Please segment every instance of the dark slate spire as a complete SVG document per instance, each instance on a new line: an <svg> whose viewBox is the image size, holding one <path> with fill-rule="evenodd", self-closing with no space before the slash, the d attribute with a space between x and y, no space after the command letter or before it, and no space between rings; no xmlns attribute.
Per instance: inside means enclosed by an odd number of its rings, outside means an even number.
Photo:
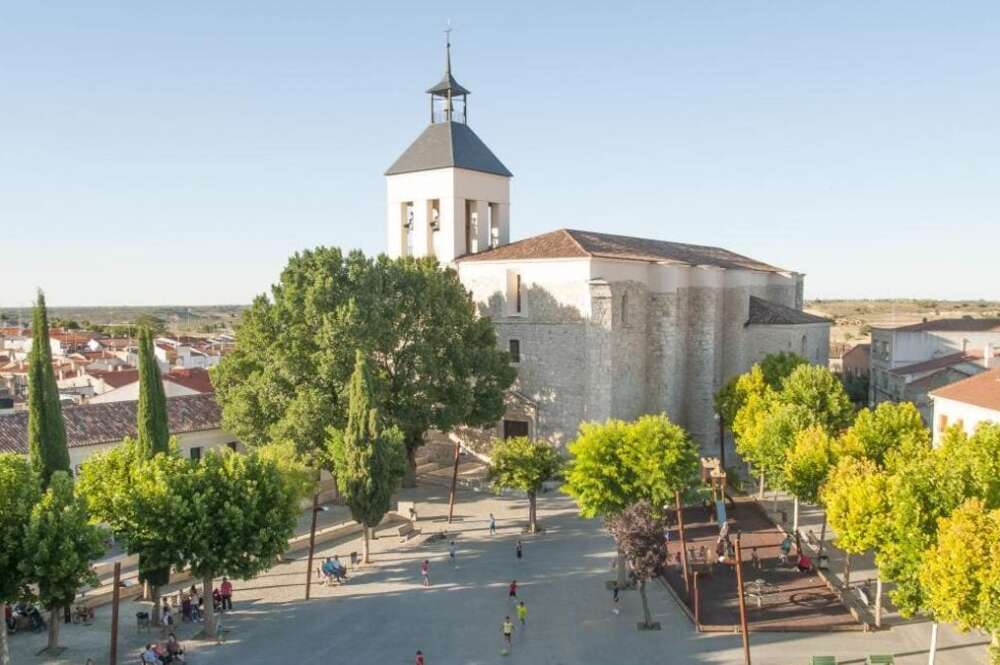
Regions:
<svg viewBox="0 0 1000 665"><path fill-rule="evenodd" d="M427 90L427 93L435 96L448 97L450 95L454 97L470 94L470 91L459 84L454 78L451 70L450 47L450 37L451 27L445 30L446 36L446 69L443 77L439 83Z"/></svg>

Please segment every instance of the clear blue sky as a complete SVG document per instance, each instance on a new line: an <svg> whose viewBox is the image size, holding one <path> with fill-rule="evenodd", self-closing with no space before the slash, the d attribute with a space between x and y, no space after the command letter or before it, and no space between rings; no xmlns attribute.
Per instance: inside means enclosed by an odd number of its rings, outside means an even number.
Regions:
<svg viewBox="0 0 1000 665"><path fill-rule="evenodd" d="M384 184L382 172L427 124L426 89L442 75L444 22L452 19L455 75L470 90L470 124L513 172L512 237L516 239L563 226L721 246L807 274L807 297L1000 298L1000 6L995 3L887 2L443 2L113 2L94 0L10 4L0 26L0 306L25 305L41 285L54 305L244 303L273 283L290 252L322 244L384 251Z"/></svg>

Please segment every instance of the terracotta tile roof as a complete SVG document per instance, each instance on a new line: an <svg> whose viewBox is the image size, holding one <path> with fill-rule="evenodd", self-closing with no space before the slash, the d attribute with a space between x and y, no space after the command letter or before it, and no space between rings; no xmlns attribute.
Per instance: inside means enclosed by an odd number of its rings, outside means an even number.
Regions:
<svg viewBox="0 0 1000 665"><path fill-rule="evenodd" d="M871 343L860 343L862 344L857 344L851 347L842 354L842 358L852 355L859 354L866 356L870 356L871 347Z"/></svg>
<svg viewBox="0 0 1000 665"><path fill-rule="evenodd" d="M951 318L932 320L896 327L889 327L873 326L879 329L908 332L934 331L945 332L1000 332L1000 319Z"/></svg>
<svg viewBox="0 0 1000 665"><path fill-rule="evenodd" d="M210 376L207 370L200 368L190 368L186 369L175 369L163 375L163 379L201 393L210 393L214 392L214 388L211 382Z"/></svg>
<svg viewBox="0 0 1000 665"><path fill-rule="evenodd" d="M134 436L136 432L137 401L115 402L63 407L63 413L66 429L68 447L74 448L120 441L126 436ZM221 409L212 394L173 397L167 399L168 424L171 434L176 434L217 429L221 427ZM11 415L0 415L0 451L27 454L28 412L19 412Z"/></svg>
<svg viewBox="0 0 1000 665"><path fill-rule="evenodd" d="M952 366L964 363L975 362L983 359L983 352L979 350L968 350L970 351L952 353L909 365L890 369L889 373L900 376L925 372Z"/></svg>
<svg viewBox="0 0 1000 665"><path fill-rule="evenodd" d="M953 400L988 409L1000 411L1000 366L938 389L930 393L932 397Z"/></svg>
<svg viewBox="0 0 1000 665"><path fill-rule="evenodd" d="M796 325L821 323L832 324L831 320L765 300L754 296L749 296L749 316L745 325Z"/></svg>
<svg viewBox="0 0 1000 665"><path fill-rule="evenodd" d="M116 371L100 370L92 370L88 372L91 376L102 379L106 385L112 388L118 388L139 381L138 369L121 369Z"/></svg>
<svg viewBox="0 0 1000 665"><path fill-rule="evenodd" d="M768 272L787 272L782 269L720 248L568 229L561 229L474 254L467 254L455 260L463 262L571 258L606 258L654 263L674 263L684 265L706 265L729 269L741 269Z"/></svg>

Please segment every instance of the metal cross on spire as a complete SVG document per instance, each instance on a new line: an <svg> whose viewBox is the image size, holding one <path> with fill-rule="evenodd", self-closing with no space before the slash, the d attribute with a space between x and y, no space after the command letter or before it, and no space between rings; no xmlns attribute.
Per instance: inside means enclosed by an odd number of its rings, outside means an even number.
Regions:
<svg viewBox="0 0 1000 665"><path fill-rule="evenodd" d="M449 76L451 72L450 53L450 35L453 29L451 25L450 19L448 19L446 24L447 26L444 32L446 36L446 72Z"/></svg>

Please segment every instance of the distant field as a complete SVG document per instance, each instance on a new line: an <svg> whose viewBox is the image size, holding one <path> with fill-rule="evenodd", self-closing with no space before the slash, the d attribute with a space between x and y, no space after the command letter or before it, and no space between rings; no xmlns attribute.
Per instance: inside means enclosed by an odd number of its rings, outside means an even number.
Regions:
<svg viewBox="0 0 1000 665"><path fill-rule="evenodd" d="M86 323L97 325L128 324L143 316L152 316L162 320L168 329L175 332L214 332L232 328L247 305L187 306L176 306L126 307L122 306L92 307L49 307L49 321L64 320L74 320L86 328ZM13 322L30 322L32 312L27 308L2 308L0 312L0 318Z"/></svg>
<svg viewBox="0 0 1000 665"><path fill-rule="evenodd" d="M1000 318L1000 302L979 300L969 301L954 301L922 299L878 300L842 300L819 299L806 301L805 308L808 312L833 319L835 324L831 332L831 348L835 349L840 345L852 345L868 341L870 327L899 326L919 322L924 319L957 318L965 317L980 318Z"/></svg>

